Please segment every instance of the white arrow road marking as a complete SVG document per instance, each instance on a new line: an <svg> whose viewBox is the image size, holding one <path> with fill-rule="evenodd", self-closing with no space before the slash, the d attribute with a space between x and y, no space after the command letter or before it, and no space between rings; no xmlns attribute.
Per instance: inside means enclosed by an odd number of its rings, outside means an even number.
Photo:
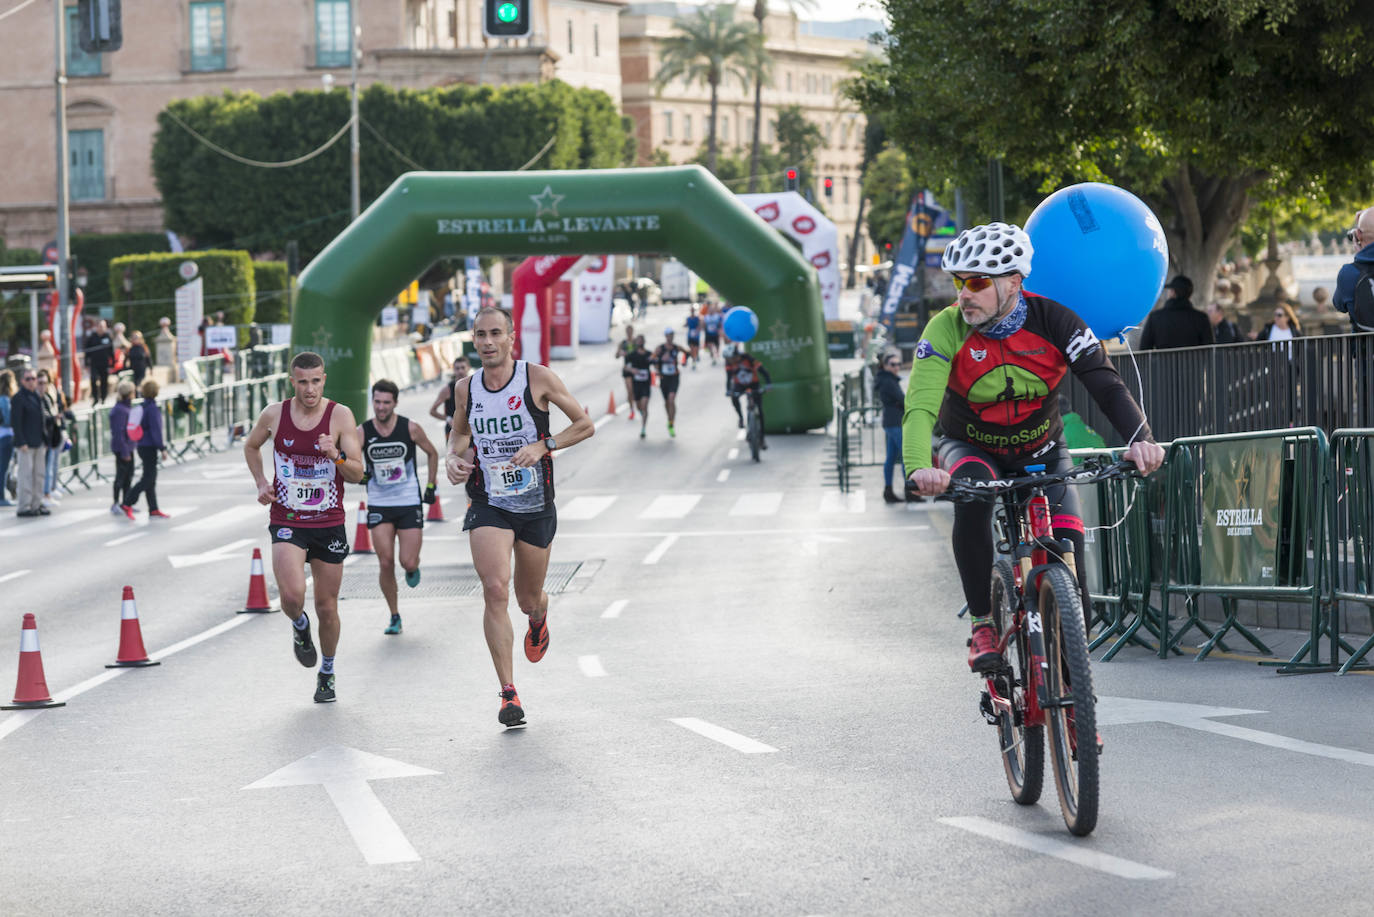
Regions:
<svg viewBox="0 0 1374 917"><path fill-rule="evenodd" d="M35 520L24 519L0 530L0 537L11 537L36 534L81 523L97 517L110 515L107 509L84 509L82 510L55 510L52 515Z"/></svg>
<svg viewBox="0 0 1374 917"><path fill-rule="evenodd" d="M1098 698L1097 721L1099 726L1106 726L1153 722L1160 722L1228 737L1283 750L1333 759L1374 768L1374 754L1334 746L1324 745L1225 723L1214 722L1209 718L1264 713L1265 711L1104 696Z"/></svg>
<svg viewBox="0 0 1374 917"><path fill-rule="evenodd" d="M588 677L606 677L607 673L596 655L585 655L578 657L578 664L583 674Z"/></svg>
<svg viewBox="0 0 1374 917"><path fill-rule="evenodd" d="M370 780L438 775L438 772L343 746L329 746L282 768L244 788L249 790L304 785L322 784L368 864L373 865L417 861L421 858L369 786Z"/></svg>
<svg viewBox="0 0 1374 917"><path fill-rule="evenodd" d="M174 568L181 568L192 567L244 556L240 554L233 553L244 547L255 543L257 539L242 539L200 554L186 555L168 555L168 560Z"/></svg>
<svg viewBox="0 0 1374 917"><path fill-rule="evenodd" d="M696 718L672 718L670 721L684 728L744 753L773 753L778 749L750 738Z"/></svg>
<svg viewBox="0 0 1374 917"><path fill-rule="evenodd" d="M627 605L629 601L622 599L613 602L605 609L601 615L602 618L618 618L620 614Z"/></svg>
<svg viewBox="0 0 1374 917"><path fill-rule="evenodd" d="M120 545L147 535L149 531L145 530L136 532L104 542L103 546L108 547L112 547Z"/></svg>
<svg viewBox="0 0 1374 917"><path fill-rule="evenodd" d="M250 518L265 519L269 508L253 502L233 507L198 519L175 526L174 530L181 531L216 530L228 525Z"/></svg>
<svg viewBox="0 0 1374 917"><path fill-rule="evenodd" d="M649 554L644 557L642 563L646 565L651 565L656 564L677 541L679 536L676 534L669 534L662 539Z"/></svg>
<svg viewBox="0 0 1374 917"><path fill-rule="evenodd" d="M1003 825L981 817L949 817L937 819L941 823L1008 844L1127 879L1154 880L1173 877L1173 873L1086 848L1081 842L1076 843Z"/></svg>
<svg viewBox="0 0 1374 917"><path fill-rule="evenodd" d="M25 569L11 572L11 573L0 575L0 583L9 581L25 575L32 571Z"/></svg>

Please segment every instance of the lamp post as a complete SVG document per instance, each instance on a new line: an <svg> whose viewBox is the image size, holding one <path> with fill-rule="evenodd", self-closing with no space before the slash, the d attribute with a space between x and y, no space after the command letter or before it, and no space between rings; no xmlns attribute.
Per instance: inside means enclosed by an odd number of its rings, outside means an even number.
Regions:
<svg viewBox="0 0 1374 917"><path fill-rule="evenodd" d="M351 114L350 139L351 182L351 196L350 200L351 214L350 222L357 220L360 212L360 193L359 180L360 158L358 85L358 67L360 27L357 23L357 0L350 0L350 12L349 16L350 32Z"/></svg>
<svg viewBox="0 0 1374 917"><path fill-rule="evenodd" d="M69 246L68 204L69 192L67 178L68 142L65 111L66 67L66 4L55 1L55 44L56 132L57 264L64 267L68 264ZM59 270L56 275L58 318L55 345L60 351L59 383L69 400L74 400L73 383L73 342L70 326L70 292L64 270Z"/></svg>

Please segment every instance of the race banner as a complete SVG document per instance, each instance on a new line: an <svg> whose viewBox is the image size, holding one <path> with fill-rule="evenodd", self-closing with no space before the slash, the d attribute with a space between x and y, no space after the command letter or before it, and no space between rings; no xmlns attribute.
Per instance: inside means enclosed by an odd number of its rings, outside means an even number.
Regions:
<svg viewBox="0 0 1374 917"><path fill-rule="evenodd" d="M1206 447L1203 474L1201 533L1201 580L1204 585L1276 586L1276 565L1279 530L1280 487L1283 446L1280 440L1209 443Z"/></svg>
<svg viewBox="0 0 1374 917"><path fill-rule="evenodd" d="M471 327L481 306L481 288L483 277L478 257L473 256L465 256L465 277L463 301L467 316L467 327Z"/></svg>
<svg viewBox="0 0 1374 917"><path fill-rule="evenodd" d="M881 321L892 331L899 308L909 287L917 283L917 270L924 270L927 265L927 243L937 231L950 225L949 213L938 205L929 191L919 191L914 195L906 217L902 239L894 259L888 286L882 308Z"/></svg>

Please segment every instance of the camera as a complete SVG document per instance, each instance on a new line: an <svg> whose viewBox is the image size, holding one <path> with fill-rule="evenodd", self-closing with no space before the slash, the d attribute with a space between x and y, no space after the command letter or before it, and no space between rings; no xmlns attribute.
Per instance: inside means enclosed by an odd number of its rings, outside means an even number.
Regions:
<svg viewBox="0 0 1374 917"><path fill-rule="evenodd" d="M1352 227L1346 230L1345 235L1346 240L1351 243L1355 242L1355 235L1357 231L1357 227Z"/></svg>

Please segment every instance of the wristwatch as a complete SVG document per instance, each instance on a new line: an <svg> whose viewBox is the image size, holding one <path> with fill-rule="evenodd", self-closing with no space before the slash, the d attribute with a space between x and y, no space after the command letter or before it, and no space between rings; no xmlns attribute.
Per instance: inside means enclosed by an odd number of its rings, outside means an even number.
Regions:
<svg viewBox="0 0 1374 917"><path fill-rule="evenodd" d="M339 465L346 463L347 459L346 454L340 449L338 456L334 461L334 464Z"/></svg>
<svg viewBox="0 0 1374 917"><path fill-rule="evenodd" d="M544 443L548 452L551 453L558 448L556 441L552 436L545 437Z"/></svg>

